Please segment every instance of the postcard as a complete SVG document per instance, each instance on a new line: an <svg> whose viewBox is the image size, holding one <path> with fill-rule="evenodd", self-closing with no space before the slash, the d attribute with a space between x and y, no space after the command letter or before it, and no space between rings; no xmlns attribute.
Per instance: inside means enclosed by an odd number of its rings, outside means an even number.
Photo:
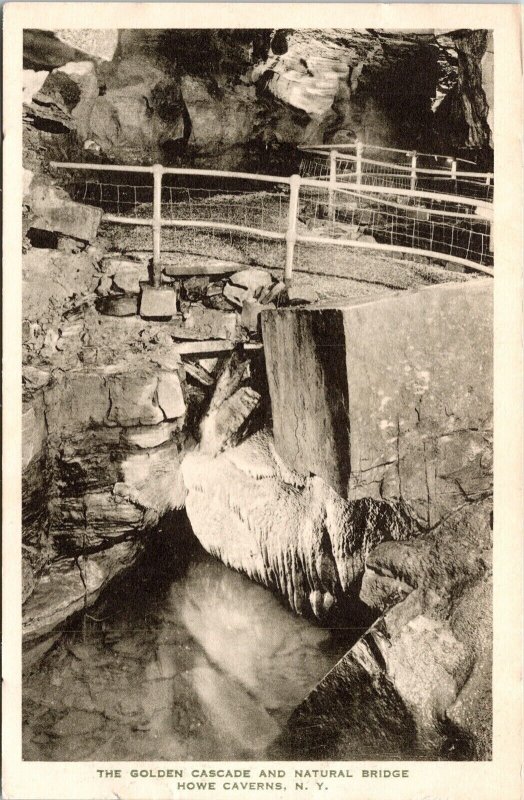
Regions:
<svg viewBox="0 0 524 800"><path fill-rule="evenodd" d="M4 71L4 681L3 793L7 799L321 800L516 800L520 796L521 738L523 436L522 303L522 130L521 7L516 5L238 3L13 3L5 4Z"/></svg>

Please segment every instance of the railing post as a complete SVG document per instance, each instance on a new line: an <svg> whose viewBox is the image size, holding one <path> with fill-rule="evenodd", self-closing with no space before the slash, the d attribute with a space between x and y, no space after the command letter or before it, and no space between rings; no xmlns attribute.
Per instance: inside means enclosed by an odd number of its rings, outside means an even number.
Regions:
<svg viewBox="0 0 524 800"><path fill-rule="evenodd" d="M456 182L457 176L457 160L453 159L451 167L451 179Z"/></svg>
<svg viewBox="0 0 524 800"><path fill-rule="evenodd" d="M153 167L153 177L154 181L153 194L153 222L152 226L153 238L153 286L158 287L161 285L161 229L162 225L161 196L163 169L162 164L155 164Z"/></svg>
<svg viewBox="0 0 524 800"><path fill-rule="evenodd" d="M329 189L328 212L329 218L333 223L335 220L335 188L337 180L337 160L338 154L337 150L332 150L330 153Z"/></svg>
<svg viewBox="0 0 524 800"><path fill-rule="evenodd" d="M288 227L286 233L286 262L285 267L284 280L286 287L291 287L294 252L295 245L298 213L300 184L300 175L292 175L290 179L289 214L288 215Z"/></svg>
<svg viewBox="0 0 524 800"><path fill-rule="evenodd" d="M356 140L356 186L360 188L362 180L362 168L363 144L360 140Z"/></svg>
<svg viewBox="0 0 524 800"><path fill-rule="evenodd" d="M417 152L413 151L411 155L411 176L410 187L412 191L416 190L417 176Z"/></svg>

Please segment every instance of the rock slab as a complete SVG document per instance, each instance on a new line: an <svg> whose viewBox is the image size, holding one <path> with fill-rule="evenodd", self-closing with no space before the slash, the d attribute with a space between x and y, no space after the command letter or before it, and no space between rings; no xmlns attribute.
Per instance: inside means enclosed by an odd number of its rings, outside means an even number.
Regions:
<svg viewBox="0 0 524 800"><path fill-rule="evenodd" d="M429 527L469 497L491 489L493 350L493 280L479 279L460 284L448 284L386 297L377 301L328 307L321 306L263 311L262 321L276 450L289 466L301 473L319 475L344 497L403 500L420 526Z"/></svg>

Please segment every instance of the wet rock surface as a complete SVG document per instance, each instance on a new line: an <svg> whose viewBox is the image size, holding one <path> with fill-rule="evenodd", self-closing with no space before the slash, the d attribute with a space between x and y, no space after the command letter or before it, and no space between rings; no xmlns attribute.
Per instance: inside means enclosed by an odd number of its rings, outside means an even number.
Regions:
<svg viewBox="0 0 524 800"><path fill-rule="evenodd" d="M38 583L24 607L22 628L24 644L31 642L60 627L77 612L95 601L106 584L120 572L131 566L140 548L137 542L124 542L88 558L58 560L52 563L42 574Z"/></svg>
<svg viewBox="0 0 524 800"><path fill-rule="evenodd" d="M186 510L196 536L204 547L223 561L283 595L294 610L300 613L313 613L323 620L338 603L356 594L356 588L363 569L365 554L382 538L402 538L409 534L408 521L392 506L386 503L348 504L319 477L305 477L288 469L275 452L270 434L261 431L238 446L215 457L199 450L185 456L181 469L187 491Z"/></svg>

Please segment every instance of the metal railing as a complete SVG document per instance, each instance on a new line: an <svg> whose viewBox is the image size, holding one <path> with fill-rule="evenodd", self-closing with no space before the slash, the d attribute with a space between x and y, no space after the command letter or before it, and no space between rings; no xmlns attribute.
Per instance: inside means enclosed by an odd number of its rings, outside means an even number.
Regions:
<svg viewBox="0 0 524 800"><path fill-rule="evenodd" d="M445 192L488 201L493 200L493 173L475 171L466 167L475 163L466 160L442 155L422 153L366 144L357 141L346 145L316 145L301 149L305 155L300 166L300 176L322 179L334 182L343 180L353 182L359 187L369 185L395 186L399 188L420 189L427 191Z"/></svg>
<svg viewBox="0 0 524 800"><path fill-rule="evenodd" d="M111 173L128 173L124 182L85 181L81 184L72 180L70 186L73 199L102 206L105 222L133 226L148 226L152 229L153 285L160 286L162 269L162 229L169 229L228 232L231 237L246 235L285 245L284 281L289 285L292 280L296 244L333 245L429 257L455 263L492 275L492 241L491 237L492 205L486 201L447 194L345 181L334 171L327 180L307 178L297 175L285 177L215 170L166 168L161 165L145 166L106 165L68 162L51 162L51 168L72 172ZM151 176L149 184L132 185L126 181L135 173ZM219 179L226 188L212 190L205 187ZM193 188L198 179L203 179L204 188ZM240 191L234 187L247 183L249 188ZM252 187L261 185L268 191L254 191ZM180 185L183 178L192 186L188 188ZM329 160L336 163L337 151ZM112 191L104 195L104 187Z"/></svg>

